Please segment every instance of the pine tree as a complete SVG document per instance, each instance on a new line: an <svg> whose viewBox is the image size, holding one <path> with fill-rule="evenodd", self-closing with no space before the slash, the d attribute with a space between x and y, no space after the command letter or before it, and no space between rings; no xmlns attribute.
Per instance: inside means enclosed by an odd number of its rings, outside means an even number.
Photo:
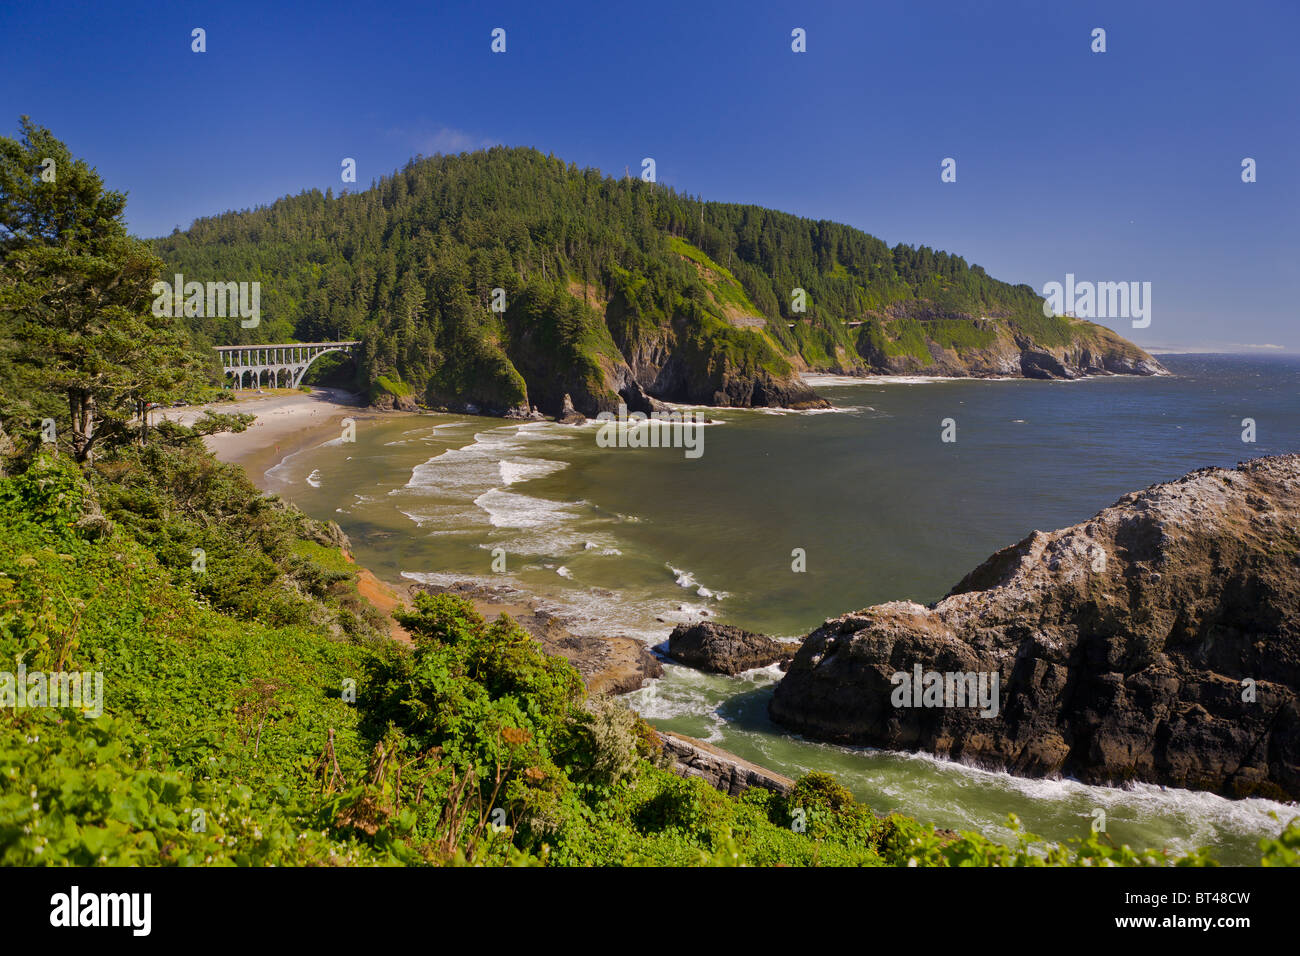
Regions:
<svg viewBox="0 0 1300 956"><path fill-rule="evenodd" d="M21 117L21 140L0 137L0 316L0 332L20 365L26 388L60 394L66 403L68 444L77 461L90 461L100 446L129 440L137 423L141 441L145 436L146 404L171 398L195 365L183 331L172 317L152 315L153 287L162 264L146 245L128 236L124 222L125 194L106 190L98 174L48 131Z"/></svg>

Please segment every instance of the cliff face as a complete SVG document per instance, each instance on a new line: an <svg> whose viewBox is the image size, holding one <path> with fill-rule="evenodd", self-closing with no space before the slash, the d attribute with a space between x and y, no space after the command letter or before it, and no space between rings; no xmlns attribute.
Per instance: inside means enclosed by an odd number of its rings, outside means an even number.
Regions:
<svg viewBox="0 0 1300 956"><path fill-rule="evenodd" d="M833 371L861 374L901 374L962 377L1017 377L1070 380L1093 375L1165 375L1169 373L1154 357L1108 328L1083 320L1064 321L1049 334L1032 335L1004 321L988 318L948 317L932 320L881 322L869 325L859 336L856 345L863 362L861 369L841 359Z"/></svg>
<svg viewBox="0 0 1300 956"><path fill-rule="evenodd" d="M658 348L638 349L630 358L629 366L632 377L645 392L664 401L723 407L780 407L800 409L830 407L828 403L802 382L787 361L770 361L767 365L748 356L728 354L724 349L701 348L687 335L680 332ZM780 358L773 353L769 359Z"/></svg>
<svg viewBox="0 0 1300 956"><path fill-rule="evenodd" d="M894 749L921 750L972 764L1029 776L1070 775L1091 783L1143 781L1241 796L1300 797L1300 454L1247 462L1234 470L1206 469L1123 498L1088 521L1048 534L1038 532L990 557L932 607L894 601L828 621L808 637L771 701L771 717L791 729L816 738ZM998 684L996 716L969 706L927 706L922 694L904 694L898 674L916 675L920 673L983 675Z"/></svg>

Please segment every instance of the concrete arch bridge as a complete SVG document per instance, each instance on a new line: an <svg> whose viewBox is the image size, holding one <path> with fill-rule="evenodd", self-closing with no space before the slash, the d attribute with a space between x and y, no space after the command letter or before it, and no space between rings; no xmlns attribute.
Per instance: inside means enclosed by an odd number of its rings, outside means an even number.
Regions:
<svg viewBox="0 0 1300 956"><path fill-rule="evenodd" d="M220 358L223 372L235 389L267 387L297 388L309 367L320 357L331 352L341 352L355 358L361 341L326 342L214 347Z"/></svg>

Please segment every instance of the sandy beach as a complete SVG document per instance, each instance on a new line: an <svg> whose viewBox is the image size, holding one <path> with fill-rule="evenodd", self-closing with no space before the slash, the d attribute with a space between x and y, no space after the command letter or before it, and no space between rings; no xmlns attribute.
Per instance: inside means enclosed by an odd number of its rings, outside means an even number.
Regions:
<svg viewBox="0 0 1300 956"><path fill-rule="evenodd" d="M176 409L165 409L155 415L190 426L208 411L227 414L244 413L256 415L256 420L244 432L215 434L205 438L205 445L222 461L242 465L251 481L261 490L269 490L265 472L288 456L338 436L345 418L361 421L381 414L366 410L357 396L341 389L313 388L310 393L293 390L264 390L263 395L252 391L240 395L235 402L222 402Z"/></svg>

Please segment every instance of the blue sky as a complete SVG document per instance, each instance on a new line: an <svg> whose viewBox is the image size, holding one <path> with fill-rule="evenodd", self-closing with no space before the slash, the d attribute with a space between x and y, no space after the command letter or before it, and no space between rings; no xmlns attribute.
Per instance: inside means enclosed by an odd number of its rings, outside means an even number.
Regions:
<svg viewBox="0 0 1300 956"><path fill-rule="evenodd" d="M493 144L526 145L614 174L654 157L659 181L707 199L752 203L852 224L886 240L947 249L1011 282L1134 281L1152 282L1152 322L1145 330L1119 318L1106 323L1150 347L1231 350L1271 344L1300 352L1300 56L1300 3L1290 0L1252 2L1002 2L684 3L260 3L226 0L219 3L9 3L0 8L0 129L12 136L21 113L48 127L129 196L128 219L137 235L158 236L203 215L262 204L309 187L340 189L340 160L355 157L361 187L419 153L452 152ZM506 54L489 51L494 27L507 30ZM957 182L939 181L944 157L957 159ZM1242 158L1257 160L1258 182L1241 182ZM190 52L194 27L207 30L207 53ZM790 51L795 26L807 31L807 53ZM1090 52L1094 27L1106 29L1107 52Z"/></svg>

